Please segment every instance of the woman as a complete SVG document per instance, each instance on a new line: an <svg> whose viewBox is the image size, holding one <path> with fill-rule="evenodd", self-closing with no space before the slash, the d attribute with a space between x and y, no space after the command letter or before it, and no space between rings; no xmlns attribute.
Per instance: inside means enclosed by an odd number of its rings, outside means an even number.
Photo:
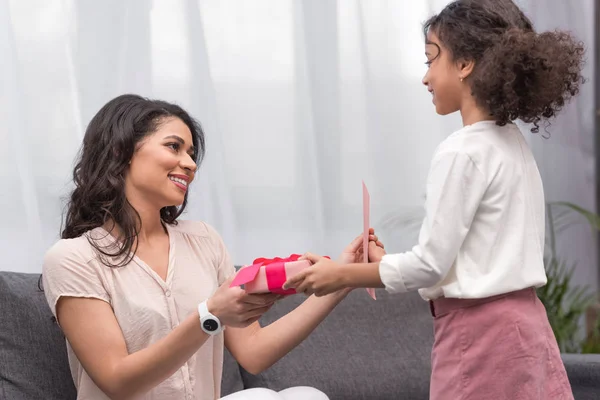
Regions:
<svg viewBox="0 0 600 400"><path fill-rule="evenodd" d="M68 356L79 399L214 399L219 397L224 344L246 371L256 374L271 366L308 336L348 292L340 291L323 298L311 297L295 310L264 329L256 321L280 296L273 294L248 294L238 287L228 287L235 271L223 242L215 230L204 222L176 221L186 207L188 189L205 149L203 131L181 107L161 101L150 100L134 95L122 95L107 103L92 120L87 128L81 153L73 174L75 188L70 197L62 239L49 250L44 260L43 281L47 300L67 339ZM326 395L313 388L290 388L284 395L263 389L233 394L236 399L277 398L327 399ZM360 236L346 248L340 259L342 263L353 262L360 256L361 242Z"/></svg>

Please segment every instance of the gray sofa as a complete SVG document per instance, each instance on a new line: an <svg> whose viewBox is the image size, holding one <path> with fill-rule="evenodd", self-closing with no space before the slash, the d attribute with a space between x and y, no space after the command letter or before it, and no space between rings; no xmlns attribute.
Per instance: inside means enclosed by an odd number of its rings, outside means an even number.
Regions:
<svg viewBox="0 0 600 400"><path fill-rule="evenodd" d="M223 382L223 395L249 387L268 387L276 390L297 385L308 385L316 387L327 393L332 400L376 399L427 399L430 368L429 353L432 342L432 326L427 304L415 294L400 296L389 296L381 290L378 294L379 299L374 303L363 290L352 293L305 342L267 371L256 376L243 371L230 356L226 354ZM38 289L38 275L0 272L0 400L70 400L76 397L67 362L64 338L53 320L43 294ZM600 355L563 355L576 400L600 399ZM262 320L266 325L297 306L303 300L302 296L292 296L278 303Z"/></svg>

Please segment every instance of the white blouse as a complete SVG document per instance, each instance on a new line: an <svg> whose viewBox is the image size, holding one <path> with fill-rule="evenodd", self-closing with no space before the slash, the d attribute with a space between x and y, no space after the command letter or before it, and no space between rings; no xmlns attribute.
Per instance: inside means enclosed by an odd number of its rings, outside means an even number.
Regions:
<svg viewBox="0 0 600 400"><path fill-rule="evenodd" d="M465 127L454 133L439 145L432 160L427 182L425 214L417 245L406 253L385 255L380 263L379 272L387 291L393 293L417 290L426 301L441 297L458 298L482 298L527 288L543 286L547 282L543 260L545 233L545 202L541 177L532 153L519 129L513 123L502 127L491 121L483 121Z"/></svg>

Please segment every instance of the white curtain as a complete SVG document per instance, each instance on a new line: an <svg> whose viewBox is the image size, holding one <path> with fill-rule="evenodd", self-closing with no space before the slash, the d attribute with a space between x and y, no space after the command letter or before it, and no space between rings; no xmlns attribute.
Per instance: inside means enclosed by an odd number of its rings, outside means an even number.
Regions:
<svg viewBox="0 0 600 400"><path fill-rule="evenodd" d="M89 119L110 99L126 91L179 103L201 121L207 137L207 156L192 190L186 219L203 219L215 226L223 236L237 264L245 264L260 256L282 256L307 250L333 256L361 230L361 180L365 181L371 192L372 225L379 230L391 252L410 248L417 234L411 215L419 219L428 164L436 144L460 125L459 116L438 117L420 80L425 72L421 24L431 13L439 11L448 1L375 0L202 0L103 0L0 0L0 171L2 221L0 231L3 270L39 272L44 251L58 238L64 198L68 193L73 162ZM570 201L594 209L593 84L587 84L581 96L551 128L552 140L529 135L542 169L549 199ZM520 1L540 28L570 28L593 49L593 2L539 1ZM574 228L581 248L571 254L588 263L580 279L596 281L595 243L586 227ZM591 62L585 73L592 78Z"/></svg>

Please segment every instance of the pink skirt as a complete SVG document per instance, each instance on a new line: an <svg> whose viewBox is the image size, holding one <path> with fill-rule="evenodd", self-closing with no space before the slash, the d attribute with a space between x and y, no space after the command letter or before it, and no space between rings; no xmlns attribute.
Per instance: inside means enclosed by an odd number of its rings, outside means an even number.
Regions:
<svg viewBox="0 0 600 400"><path fill-rule="evenodd" d="M461 299L443 298L430 302L434 323L435 340L432 352L432 373L430 389L430 399L435 400L549 400L572 400L573 395L554 335L549 324L546 312L534 289L530 288L514 292L482 299Z"/></svg>

